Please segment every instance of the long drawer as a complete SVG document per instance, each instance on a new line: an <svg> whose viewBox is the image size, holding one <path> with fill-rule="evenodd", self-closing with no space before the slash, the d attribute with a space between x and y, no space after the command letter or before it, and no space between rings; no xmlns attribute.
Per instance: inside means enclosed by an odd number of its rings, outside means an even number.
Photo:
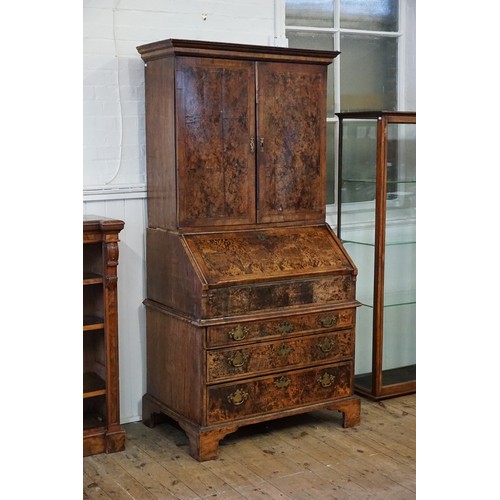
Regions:
<svg viewBox="0 0 500 500"><path fill-rule="evenodd" d="M271 342L261 342L236 348L207 351L207 381L211 383L231 378L258 374L275 370L291 369L299 366L351 358L354 353L354 332L350 329L336 331Z"/></svg>
<svg viewBox="0 0 500 500"><path fill-rule="evenodd" d="M221 287L210 289L202 299L202 317L207 318L225 317L255 312L272 311L279 309L299 306L336 304L355 300L355 287L353 274L346 274L342 275L333 275L310 278L293 279L279 282L256 283L247 285L237 285Z"/></svg>
<svg viewBox="0 0 500 500"><path fill-rule="evenodd" d="M307 369L283 372L268 376L249 379L235 383L220 384L207 387L207 425L280 411L305 405L335 400L352 395L352 362L348 361Z"/></svg>
<svg viewBox="0 0 500 500"><path fill-rule="evenodd" d="M300 315L290 316L273 319L226 324L208 327L207 332L207 347L218 347L243 344L257 340L268 340L293 336L316 331L326 331L343 328L348 328L354 326L355 308L345 309Z"/></svg>

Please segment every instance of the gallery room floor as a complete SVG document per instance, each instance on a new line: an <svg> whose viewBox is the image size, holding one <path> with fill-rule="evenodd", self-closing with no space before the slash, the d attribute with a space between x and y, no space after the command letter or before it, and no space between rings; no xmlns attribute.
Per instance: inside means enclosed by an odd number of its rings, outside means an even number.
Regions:
<svg viewBox="0 0 500 500"><path fill-rule="evenodd" d="M188 439L174 421L168 421L150 429L140 422L123 425L126 432L126 448L123 452L86 457L83 462L84 498L145 499L202 499L211 498L234 499L392 499L403 500L416 498L416 394L377 402L362 399L361 426L353 428L341 428L342 414L324 410L241 428L221 441L218 460L198 462L188 454Z"/></svg>

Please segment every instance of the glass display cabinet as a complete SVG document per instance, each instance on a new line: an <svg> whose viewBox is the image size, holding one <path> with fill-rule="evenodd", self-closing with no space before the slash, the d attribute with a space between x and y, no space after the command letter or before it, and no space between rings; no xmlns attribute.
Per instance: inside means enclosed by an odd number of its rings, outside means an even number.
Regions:
<svg viewBox="0 0 500 500"><path fill-rule="evenodd" d="M355 374L355 392L375 400L416 392L416 112L363 111L338 113L339 123L339 165L337 233L358 269L357 298L362 304L357 313Z"/></svg>

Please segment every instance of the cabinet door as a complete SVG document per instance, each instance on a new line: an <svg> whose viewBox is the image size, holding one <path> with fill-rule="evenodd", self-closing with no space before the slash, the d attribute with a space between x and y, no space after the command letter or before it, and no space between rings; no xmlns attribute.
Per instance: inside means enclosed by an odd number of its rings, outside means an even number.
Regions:
<svg viewBox="0 0 500 500"><path fill-rule="evenodd" d="M215 225L230 225L255 222L255 147L253 142L255 133L255 71L253 62L191 57L179 57L176 66L176 92L177 150L179 223L180 227Z"/></svg>
<svg viewBox="0 0 500 500"><path fill-rule="evenodd" d="M270 222L312 220L324 221L325 216L325 181L324 177L325 165L326 113L326 66L268 62L258 64L258 136L257 140L259 197L258 202L258 222Z"/></svg>

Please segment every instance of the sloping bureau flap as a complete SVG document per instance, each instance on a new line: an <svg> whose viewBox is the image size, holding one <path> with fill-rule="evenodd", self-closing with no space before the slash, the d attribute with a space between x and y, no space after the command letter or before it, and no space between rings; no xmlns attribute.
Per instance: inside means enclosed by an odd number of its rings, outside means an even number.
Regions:
<svg viewBox="0 0 500 500"><path fill-rule="evenodd" d="M308 227L294 227L212 233L188 234L183 236L194 261L209 288L278 280L285 280L302 277L315 277L320 275L347 274L356 273L355 268L335 236L327 225Z"/></svg>
<svg viewBox="0 0 500 500"><path fill-rule="evenodd" d="M148 228L148 298L194 320L210 319L308 307L337 306L355 301L355 282L357 271L337 237L326 224L315 226L303 226L203 233L180 233Z"/></svg>

